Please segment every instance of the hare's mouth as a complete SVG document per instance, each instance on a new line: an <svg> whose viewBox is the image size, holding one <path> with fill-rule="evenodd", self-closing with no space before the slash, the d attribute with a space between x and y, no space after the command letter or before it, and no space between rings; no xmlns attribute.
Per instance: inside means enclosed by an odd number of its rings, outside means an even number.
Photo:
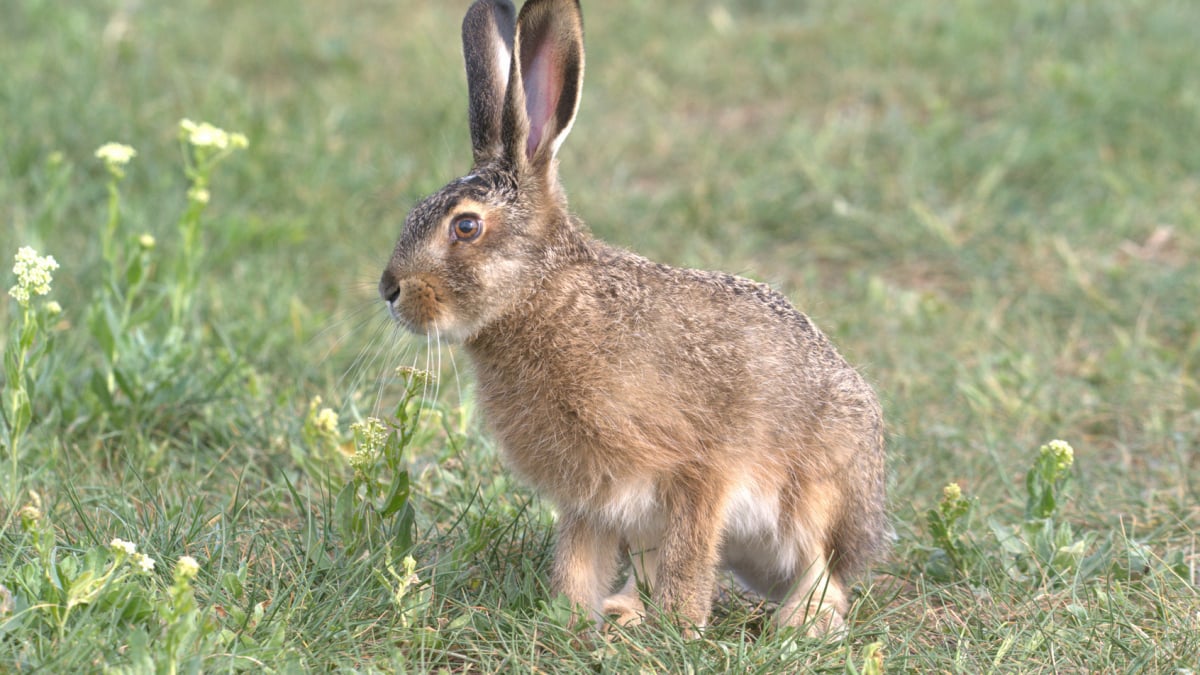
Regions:
<svg viewBox="0 0 1200 675"><path fill-rule="evenodd" d="M419 334L435 334L441 337L448 337L457 334L457 321L451 304L446 301L446 294L435 281L419 276L405 278L399 282L392 293L384 297L393 318L410 331Z"/></svg>
<svg viewBox="0 0 1200 675"><path fill-rule="evenodd" d="M420 277L410 277L399 282L397 292L393 298L388 298L389 306L394 318L419 332L425 332L433 326L445 311L444 304L434 283Z"/></svg>

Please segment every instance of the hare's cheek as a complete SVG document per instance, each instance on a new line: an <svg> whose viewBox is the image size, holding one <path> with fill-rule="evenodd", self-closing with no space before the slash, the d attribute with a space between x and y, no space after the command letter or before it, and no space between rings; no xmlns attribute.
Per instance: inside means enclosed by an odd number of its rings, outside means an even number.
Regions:
<svg viewBox="0 0 1200 675"><path fill-rule="evenodd" d="M443 299L445 295L435 284L425 279L411 278L400 282L400 294L393 311L413 328L424 331L430 329L437 321L445 319L448 309Z"/></svg>

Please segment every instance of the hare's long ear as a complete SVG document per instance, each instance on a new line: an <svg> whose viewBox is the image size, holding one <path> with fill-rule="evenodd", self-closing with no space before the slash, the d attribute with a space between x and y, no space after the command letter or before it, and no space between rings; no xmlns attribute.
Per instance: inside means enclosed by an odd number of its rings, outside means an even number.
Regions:
<svg viewBox="0 0 1200 675"><path fill-rule="evenodd" d="M509 159L543 173L550 169L554 157L573 124L581 96L584 67L584 53L582 18L578 0L527 0L518 18L512 66L503 119L504 146Z"/></svg>
<svg viewBox="0 0 1200 675"><path fill-rule="evenodd" d="M503 149L501 129L502 113L509 76L515 28L515 9L510 0L477 0L466 13L462 26L462 37L469 92L469 120L474 159L476 165L501 156Z"/></svg>

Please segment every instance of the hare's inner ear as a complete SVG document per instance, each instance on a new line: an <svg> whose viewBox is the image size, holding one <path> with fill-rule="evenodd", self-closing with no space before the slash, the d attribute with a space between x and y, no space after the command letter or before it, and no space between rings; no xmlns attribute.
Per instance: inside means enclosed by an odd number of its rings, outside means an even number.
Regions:
<svg viewBox="0 0 1200 675"><path fill-rule="evenodd" d="M528 123L524 150L526 159L536 166L547 166L568 134L575 118L581 95L584 61L582 18L577 0L529 0L522 9L517 28L515 70L519 67L519 80L523 86L525 114Z"/></svg>
<svg viewBox="0 0 1200 675"><path fill-rule="evenodd" d="M515 9L510 0L477 0L469 9L463 21L462 30L463 49L469 90L469 120L474 159L476 166L499 156L503 153L501 128L503 107L509 76L515 29Z"/></svg>

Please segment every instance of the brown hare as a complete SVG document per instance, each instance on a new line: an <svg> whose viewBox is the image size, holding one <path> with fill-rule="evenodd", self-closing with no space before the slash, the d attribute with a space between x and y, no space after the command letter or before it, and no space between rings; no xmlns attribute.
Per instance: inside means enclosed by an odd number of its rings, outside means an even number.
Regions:
<svg viewBox="0 0 1200 675"><path fill-rule="evenodd" d="M705 625L722 565L752 589L779 603L777 624L807 626L814 635L841 628L847 607L846 581L882 554L892 534L886 517L882 413L874 392L810 320L768 286L727 274L674 268L597 241L569 210L557 174L556 153L571 129L580 100L584 66L582 18L578 0L528 0L517 14L509 0L477 0L467 13L462 26L474 168L411 210L380 283L380 292L397 322L418 333L433 333L464 346L474 367L482 410L510 468L558 508L552 587L598 619L614 613L622 623L644 616L638 581L650 588L651 607L681 621L689 633ZM624 559L633 562L628 584L612 595Z"/></svg>

